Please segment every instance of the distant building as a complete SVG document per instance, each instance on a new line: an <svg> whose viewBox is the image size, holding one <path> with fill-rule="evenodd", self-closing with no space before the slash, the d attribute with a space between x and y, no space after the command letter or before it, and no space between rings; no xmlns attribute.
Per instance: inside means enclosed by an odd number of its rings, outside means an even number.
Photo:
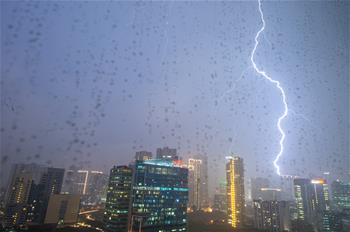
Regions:
<svg viewBox="0 0 350 232"><path fill-rule="evenodd" d="M5 226L10 227L27 227L29 223L43 224L47 208L50 195L60 193L63 179L64 169L56 168L49 168L33 164L15 164L10 177L11 179L7 193L5 211Z"/></svg>
<svg viewBox="0 0 350 232"><path fill-rule="evenodd" d="M77 222L79 212L80 202L80 196L78 195L62 194L53 194L55 195L51 195L49 201L47 210L44 222L46 224L73 224Z"/></svg>
<svg viewBox="0 0 350 232"><path fill-rule="evenodd" d="M324 231L330 231L330 210L329 193L328 186L325 179L312 179L314 180L297 178L294 181L296 202L297 206L297 220L303 220L314 226L317 230Z"/></svg>
<svg viewBox="0 0 350 232"><path fill-rule="evenodd" d="M12 169L10 176L10 180L6 195L5 202L5 227L22 227L26 226L27 221L27 217L28 201L33 183L38 182L41 174L42 168L41 166L34 164L15 164Z"/></svg>
<svg viewBox="0 0 350 232"><path fill-rule="evenodd" d="M294 179L294 189L296 202L297 212L297 218L298 220L311 222L313 221L313 208L312 203L313 195L313 191L310 179L309 179L298 178Z"/></svg>
<svg viewBox="0 0 350 232"><path fill-rule="evenodd" d="M218 211L226 213L227 211L227 198L226 194L215 194L214 196L213 205L213 209L214 211Z"/></svg>
<svg viewBox="0 0 350 232"><path fill-rule="evenodd" d="M140 151L136 152L135 156L135 160L142 161L152 159L152 152L144 151Z"/></svg>
<svg viewBox="0 0 350 232"><path fill-rule="evenodd" d="M136 232L140 227L143 232L152 232L157 231L168 232L187 231L187 215L188 193L188 169L176 165L176 163L168 160L147 160L145 161L136 161L134 169L134 175L132 193L132 205L131 226Z"/></svg>
<svg viewBox="0 0 350 232"><path fill-rule="evenodd" d="M49 201L51 195L56 194L60 194L62 186L64 175L65 170L60 168L51 168L51 167L46 169L46 170L41 177L39 184L33 184L31 190L29 201L29 208L28 212L30 215L30 222L38 224L43 224L45 217Z"/></svg>
<svg viewBox="0 0 350 232"><path fill-rule="evenodd" d="M258 178L251 178L251 199L254 200L263 199L262 193L261 189L264 188L268 188L270 187L270 183L269 179L260 177L256 177Z"/></svg>
<svg viewBox="0 0 350 232"><path fill-rule="evenodd" d="M270 232L277 232L288 231L291 229L290 220L289 202L285 201L279 201L271 200L273 201L253 200L254 214L254 224L255 228Z"/></svg>
<svg viewBox="0 0 350 232"><path fill-rule="evenodd" d="M132 178L132 169L126 166L116 166L111 169L110 174L107 193L106 203L104 215L104 228L106 232L113 232L117 231L122 232L127 232L128 230L130 211L131 198Z"/></svg>
<svg viewBox="0 0 350 232"><path fill-rule="evenodd" d="M156 152L156 158L159 159L172 161L177 160L179 160L179 158L177 154L177 151L174 147L174 149L167 147L163 147L165 148L158 148Z"/></svg>
<svg viewBox="0 0 350 232"><path fill-rule="evenodd" d="M188 160L189 178L189 207L195 210L199 210L208 207L209 203L208 196L208 185L207 162L207 157L201 156L196 156L196 158L191 158Z"/></svg>
<svg viewBox="0 0 350 232"><path fill-rule="evenodd" d="M228 218L228 222L233 228L242 227L245 213L245 205L244 182L244 172L243 159L239 157L230 157L226 166L227 190L227 202L228 210L227 208Z"/></svg>
<svg viewBox="0 0 350 232"><path fill-rule="evenodd" d="M350 183L348 183L342 182L338 180L339 181L334 181L331 186L332 192L332 199L334 207L339 210L348 209L350 209Z"/></svg>
<svg viewBox="0 0 350 232"><path fill-rule="evenodd" d="M297 177L293 176L289 176L285 175L280 177L280 187L282 191L281 192L281 199L287 201L294 201L294 195L295 197L294 190L294 179Z"/></svg>
<svg viewBox="0 0 350 232"><path fill-rule="evenodd" d="M101 203L105 197L106 193L106 189L108 180L108 176L104 174L104 173L100 171L80 170L67 170L65 176L63 188L63 192L68 194L81 195L82 204L87 205L93 205Z"/></svg>

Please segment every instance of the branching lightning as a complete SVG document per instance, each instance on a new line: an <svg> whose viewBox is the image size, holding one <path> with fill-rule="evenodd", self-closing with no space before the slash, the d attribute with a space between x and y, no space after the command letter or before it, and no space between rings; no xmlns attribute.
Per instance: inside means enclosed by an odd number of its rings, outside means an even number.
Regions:
<svg viewBox="0 0 350 232"><path fill-rule="evenodd" d="M282 115L279 118L277 122L277 126L281 136L279 143L280 145L280 149L273 163L276 169L277 175L281 175L280 171L280 167L278 166L278 162L283 153L284 149L285 132L283 130L281 124L282 122L288 114L288 106L286 102L286 98L284 90L281 86L279 81L277 81L273 79L265 73L265 71L259 69L254 61L254 57L257 47L259 44L259 38L260 34L264 31L265 27L265 23L264 16L261 6L261 0L258 0L260 16L261 16L262 26L255 36L255 44L250 57L253 67L257 73L258 73L262 76L267 80L274 84L279 90L282 96L282 100L284 105L284 111Z"/></svg>

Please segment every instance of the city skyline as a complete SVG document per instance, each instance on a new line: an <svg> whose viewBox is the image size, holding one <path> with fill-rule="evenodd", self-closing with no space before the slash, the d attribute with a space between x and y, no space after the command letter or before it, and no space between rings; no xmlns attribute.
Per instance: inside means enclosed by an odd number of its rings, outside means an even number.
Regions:
<svg viewBox="0 0 350 232"><path fill-rule="evenodd" d="M0 121L0 231L13 232L31 231L84 232L229 232L346 232L350 230L350 1L270 1L264 0L238 1L17 1L0 1L1 36Z"/></svg>
<svg viewBox="0 0 350 232"><path fill-rule="evenodd" d="M54 163L67 168L72 165L85 169L99 169L107 173L112 163L126 163L138 150L154 150L159 146L175 147L185 159L193 155L206 155L210 164L209 170L216 174L208 182L225 178L223 162L226 155L238 154L248 161L247 176L276 177L273 162L278 151L279 134L275 124L282 110L281 100L276 91L252 70L249 58L254 45L254 37L261 26L258 2L188 3L183 2L141 3L128 2L104 3L71 3L69 8L63 3L23 3L6 1L1 3L4 58L2 62L1 140L2 168L6 174L11 164L23 160L27 162ZM317 176L319 171L331 173L335 178L347 174L349 167L349 89L347 65L349 60L347 2L282 2L278 4L262 1L266 25L256 52L255 62L284 85L291 111L282 124L287 134L285 142L285 154L279 162L284 171L283 175ZM22 17L34 18L25 22ZM212 15L213 20L205 16Z"/></svg>

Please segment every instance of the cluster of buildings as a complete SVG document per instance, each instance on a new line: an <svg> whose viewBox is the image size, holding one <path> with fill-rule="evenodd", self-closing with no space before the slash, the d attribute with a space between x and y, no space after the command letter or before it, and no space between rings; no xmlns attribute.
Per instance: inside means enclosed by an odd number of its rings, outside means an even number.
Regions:
<svg viewBox="0 0 350 232"><path fill-rule="evenodd" d="M149 232L160 231L164 232L171 231L187 231L187 211L194 210L209 206L208 195L207 170L207 159L199 157L190 158L186 165L177 154L176 149L172 149L165 147L157 149L156 156L154 159L151 152L141 151L136 153L134 162L127 166L116 166L111 169L104 215L104 228L106 232L119 231L140 231Z"/></svg>
<svg viewBox="0 0 350 232"><path fill-rule="evenodd" d="M108 232L122 231L165 232L188 231L188 214L199 212L224 215L224 219L219 221L233 230L248 228L271 232L293 231L297 232L302 231L333 232L350 231L350 183L337 180L328 185L326 178L315 178L311 179L292 176L281 176L279 184L272 184L270 179L259 177L247 181L244 172L244 163L241 157L226 157L226 180L216 182L218 188L211 199L208 195L208 162L205 156L194 156L185 161L178 155L176 149L166 147L157 149L155 157L150 151L138 151L130 164L112 167L108 176L100 171L81 170L74 168L67 170L59 168L44 167L34 164L16 164L12 171L9 186L5 195L4 214L2 225L6 228L18 228L23 229L43 225L67 226L77 223L79 214L96 210L102 211L101 230Z"/></svg>
<svg viewBox="0 0 350 232"><path fill-rule="evenodd" d="M77 222L79 211L82 208L91 206L101 204L105 197L105 186L109 177L98 171L74 170L67 170L60 168L45 167L37 164L15 164L12 169L8 186L3 198L1 223L1 227L23 230L30 229L32 231L44 225L69 225Z"/></svg>

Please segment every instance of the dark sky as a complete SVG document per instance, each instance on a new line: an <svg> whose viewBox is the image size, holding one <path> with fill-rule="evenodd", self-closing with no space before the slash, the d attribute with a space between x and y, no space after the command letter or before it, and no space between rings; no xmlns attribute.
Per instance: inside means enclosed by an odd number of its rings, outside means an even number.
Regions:
<svg viewBox="0 0 350 232"><path fill-rule="evenodd" d="M44 2L1 1L1 170L5 173L12 162L34 162L67 167L74 165L84 168L107 170L112 166L129 163L137 149L154 151L158 147L165 146L176 147L183 158L198 154L209 156L210 180L223 179L225 159L231 152L244 158L247 176L276 177L272 162L278 152L279 134L275 123L283 111L281 96L276 88L253 71L250 61L250 53L254 45L254 36L261 26L257 1L237 2ZM264 1L262 5L267 26L261 37L255 60L259 67L280 82L286 93L290 113L282 124L286 132L285 151L280 161L282 175L317 176L328 170L337 178L344 177L349 169L349 52L350 3L343 1L284 2Z"/></svg>

